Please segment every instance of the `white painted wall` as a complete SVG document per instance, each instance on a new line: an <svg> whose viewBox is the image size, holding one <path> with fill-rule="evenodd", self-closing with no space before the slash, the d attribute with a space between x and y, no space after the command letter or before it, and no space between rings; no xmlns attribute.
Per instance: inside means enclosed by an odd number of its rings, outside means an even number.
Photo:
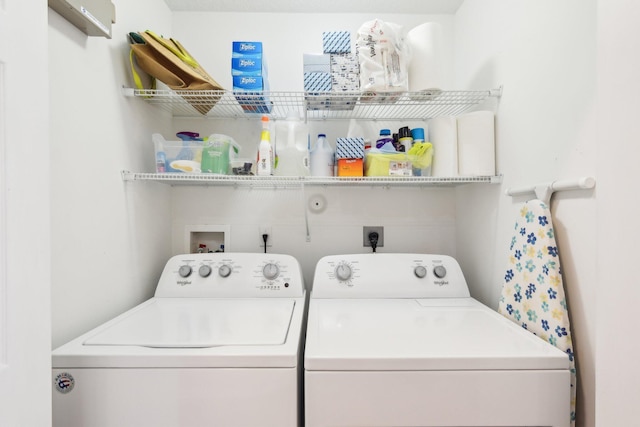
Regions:
<svg viewBox="0 0 640 427"><path fill-rule="evenodd" d="M638 423L638 403L640 399L640 366L637 362L640 346L636 316L640 292L636 267L638 263L637 250L640 227L636 216L639 208L637 185L634 177L640 152L637 142L640 138L640 54L639 44L640 36L640 4L631 0L598 0L598 131L598 170L597 279L598 286L594 297L597 301L596 350L596 418L598 426L630 426Z"/></svg>
<svg viewBox="0 0 640 427"><path fill-rule="evenodd" d="M146 0L133 2L116 1L117 22L113 27L114 39L87 36L53 11L49 9L49 43L51 142L52 246L52 343L55 347L151 296L164 263L171 254L170 190L164 186L123 183L120 170L150 170L153 166L150 136L152 132L165 130L169 121L167 114L151 108L139 99L123 97L122 86L131 87L126 32L151 28L168 32L171 28L171 13L161 0Z"/></svg>
<svg viewBox="0 0 640 427"><path fill-rule="evenodd" d="M497 118L497 168L504 176L503 185L480 188L468 186L457 190L457 256L472 287L472 295L496 309L503 279L512 227L524 197L512 198L504 195L505 188L528 186L560 179L572 179L582 176L597 176L596 59L596 0L575 0L559 2L487 0L465 2L457 13L455 23L455 63L456 80L461 87L474 89L504 85ZM595 318L597 295L596 263L598 252L596 241L596 200L594 191L555 193L551 205L572 323L572 330L578 366L577 426L595 426Z"/></svg>

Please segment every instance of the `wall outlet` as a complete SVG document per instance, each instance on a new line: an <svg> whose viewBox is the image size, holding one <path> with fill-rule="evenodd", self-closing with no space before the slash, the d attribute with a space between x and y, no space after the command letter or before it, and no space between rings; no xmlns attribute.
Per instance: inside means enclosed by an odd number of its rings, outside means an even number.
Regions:
<svg viewBox="0 0 640 427"><path fill-rule="evenodd" d="M363 247L372 247L369 237L370 232L378 232L378 240L377 247L384 247L384 226L363 226Z"/></svg>
<svg viewBox="0 0 640 427"><path fill-rule="evenodd" d="M273 238L272 227L270 226L260 226L259 229L259 236L258 234L259 242L259 247L263 249L264 249L264 244L263 235L266 234L268 235L267 244L267 248L272 247L273 245Z"/></svg>

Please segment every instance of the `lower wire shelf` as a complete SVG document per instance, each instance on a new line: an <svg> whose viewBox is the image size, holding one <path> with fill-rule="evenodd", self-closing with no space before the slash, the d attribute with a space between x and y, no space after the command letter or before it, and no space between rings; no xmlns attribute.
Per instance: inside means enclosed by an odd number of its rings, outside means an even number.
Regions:
<svg viewBox="0 0 640 427"><path fill-rule="evenodd" d="M146 173L122 171L122 180L127 181L151 181L160 182L172 185L198 185L221 186L263 187L270 188L312 186L379 186L384 187L427 186L452 186L475 183L497 184L502 182L502 175L492 176L425 177L313 177L309 176L299 177L257 176L198 174L172 173Z"/></svg>

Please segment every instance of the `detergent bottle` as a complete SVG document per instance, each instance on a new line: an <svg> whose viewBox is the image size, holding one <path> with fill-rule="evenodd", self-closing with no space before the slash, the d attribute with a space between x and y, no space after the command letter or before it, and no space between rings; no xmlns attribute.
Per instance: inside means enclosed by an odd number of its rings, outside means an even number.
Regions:
<svg viewBox="0 0 640 427"><path fill-rule="evenodd" d="M294 112L288 112L286 120L276 124L276 148L278 159L277 165L274 170L274 175L281 176L307 176L310 174L309 165L309 156L307 148L308 140L308 132L299 115Z"/></svg>
<svg viewBox="0 0 640 427"><path fill-rule="evenodd" d="M379 137L376 141L375 149L383 149L387 151L392 151L396 149L393 145L393 138L391 137L391 133L390 129L381 129L379 133Z"/></svg>
<svg viewBox="0 0 640 427"><path fill-rule="evenodd" d="M261 139L258 148L256 174L259 176L266 176L273 175L273 149L271 143L270 137L269 120L268 116L262 116L262 124Z"/></svg>
<svg viewBox="0 0 640 427"><path fill-rule="evenodd" d="M220 134L212 134L204 143L202 152L201 169L202 173L225 174L229 174L229 168L231 160L235 158L240 151L240 147L232 137Z"/></svg>
<svg viewBox="0 0 640 427"><path fill-rule="evenodd" d="M334 171L335 156L333 150L326 139L326 134L318 134L316 145L310 153L310 171L312 176L334 176Z"/></svg>

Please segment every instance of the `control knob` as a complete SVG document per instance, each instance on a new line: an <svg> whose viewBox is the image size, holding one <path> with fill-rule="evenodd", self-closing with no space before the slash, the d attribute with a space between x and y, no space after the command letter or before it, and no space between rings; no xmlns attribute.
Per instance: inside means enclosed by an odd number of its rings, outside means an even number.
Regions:
<svg viewBox="0 0 640 427"><path fill-rule="evenodd" d="M263 268L263 274L265 278L269 280L273 280L278 277L279 273L279 266L273 263L267 263Z"/></svg>
<svg viewBox="0 0 640 427"><path fill-rule="evenodd" d="M210 266L208 265L202 265L199 269L199 271L198 272L201 277L205 278L209 276L211 274L212 270Z"/></svg>
<svg viewBox="0 0 640 427"><path fill-rule="evenodd" d="M427 273L427 269L423 266L416 266L414 269L414 273L416 277L421 278L422 278L426 277Z"/></svg>
<svg viewBox="0 0 640 427"><path fill-rule="evenodd" d="M434 267L434 274L436 277L441 279L445 277L447 273L447 271L445 267L441 265L437 265L439 266Z"/></svg>
<svg viewBox="0 0 640 427"><path fill-rule="evenodd" d="M336 268L335 273L337 278L341 281L348 281L352 276L352 271L351 267L347 264L343 263L340 263Z"/></svg>
<svg viewBox="0 0 640 427"><path fill-rule="evenodd" d="M218 269L218 275L224 278L228 277L231 274L232 270L230 266L226 264L222 264Z"/></svg>
<svg viewBox="0 0 640 427"><path fill-rule="evenodd" d="M192 272L192 267L188 265L183 265L179 267L178 273L182 278L186 278L190 276Z"/></svg>

